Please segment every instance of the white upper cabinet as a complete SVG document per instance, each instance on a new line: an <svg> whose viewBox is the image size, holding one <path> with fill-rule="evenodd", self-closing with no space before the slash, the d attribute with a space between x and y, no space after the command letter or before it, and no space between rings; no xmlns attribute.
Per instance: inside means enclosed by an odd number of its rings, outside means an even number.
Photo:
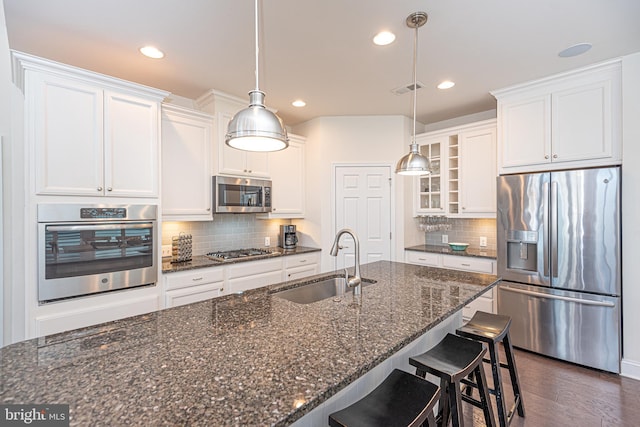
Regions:
<svg viewBox="0 0 640 427"><path fill-rule="evenodd" d="M165 103L162 107L162 215L164 221L209 221L213 219L212 210L212 169L211 165L214 121L213 117L204 113Z"/></svg>
<svg viewBox="0 0 640 427"><path fill-rule="evenodd" d="M481 128L465 131L459 134L458 140L459 144L459 215L464 216L471 215L475 217L484 216L495 216L496 210L496 178L497 174L496 161L496 130L495 123Z"/></svg>
<svg viewBox="0 0 640 427"><path fill-rule="evenodd" d="M493 92L498 101L498 157L500 173L524 172L617 164L621 163L621 65L619 59Z"/></svg>
<svg viewBox="0 0 640 427"><path fill-rule="evenodd" d="M25 93L25 133L33 164L36 194L51 195L133 197L158 197L159 181L159 103L168 93L13 51L16 83Z"/></svg>
<svg viewBox="0 0 640 427"><path fill-rule="evenodd" d="M414 211L416 215L445 215L451 217L495 217L496 207L496 119L483 121L418 135L417 140L420 145L421 153L429 157L431 164L431 174L415 178L415 188Z"/></svg>
<svg viewBox="0 0 640 427"><path fill-rule="evenodd" d="M289 134L289 147L283 150L269 153L269 163L271 171L272 191L272 212L267 214L258 214L257 217L262 219L273 218L304 218L305 209L305 138L295 135Z"/></svg>
<svg viewBox="0 0 640 427"><path fill-rule="evenodd" d="M424 134L416 136L416 141L420 146L420 152L430 160L431 174L421 176L415 180L416 190L416 197L414 201L414 209L417 215L434 214L441 215L445 213L446 203L445 197L446 193L446 171L448 170L445 165L447 158L444 154L447 148L447 135L437 135Z"/></svg>
<svg viewBox="0 0 640 427"><path fill-rule="evenodd" d="M270 178L268 153L264 152L250 152L232 148L225 143L225 135L227 131L228 125L234 114L230 113L218 113L217 117L219 125L218 128L218 170L220 175L243 176L261 178Z"/></svg>

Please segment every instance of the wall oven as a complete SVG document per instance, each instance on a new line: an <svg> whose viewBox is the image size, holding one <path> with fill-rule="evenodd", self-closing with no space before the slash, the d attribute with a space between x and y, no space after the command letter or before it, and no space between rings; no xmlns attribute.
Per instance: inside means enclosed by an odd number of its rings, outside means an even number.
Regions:
<svg viewBox="0 0 640 427"><path fill-rule="evenodd" d="M40 204L37 211L38 227L38 299L40 303L122 289L155 284L157 280L157 206L143 205L96 205L62 204Z"/></svg>
<svg viewBox="0 0 640 427"><path fill-rule="evenodd" d="M214 211L217 213L258 213L271 212L271 181L267 180L218 176L213 176L213 189Z"/></svg>

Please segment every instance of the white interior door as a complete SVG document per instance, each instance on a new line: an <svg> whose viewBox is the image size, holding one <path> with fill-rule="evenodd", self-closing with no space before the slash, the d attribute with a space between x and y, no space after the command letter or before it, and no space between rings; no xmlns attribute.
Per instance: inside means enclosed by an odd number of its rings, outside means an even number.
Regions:
<svg viewBox="0 0 640 427"><path fill-rule="evenodd" d="M360 243L360 260L361 264L382 260L390 260L391 248L391 172L389 166L336 166L335 171L335 233L343 228L350 228L355 231ZM344 249L339 252L336 263L336 269L354 266L354 243L349 235L343 235L340 241Z"/></svg>

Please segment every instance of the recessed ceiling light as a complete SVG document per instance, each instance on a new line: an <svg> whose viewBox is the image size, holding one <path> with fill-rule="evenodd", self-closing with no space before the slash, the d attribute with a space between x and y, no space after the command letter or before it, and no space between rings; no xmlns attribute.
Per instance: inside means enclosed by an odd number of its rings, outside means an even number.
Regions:
<svg viewBox="0 0 640 427"><path fill-rule="evenodd" d="M569 47L565 49L558 53L558 56L564 58L577 56L582 54L586 52L591 49L592 45L589 43L580 43Z"/></svg>
<svg viewBox="0 0 640 427"><path fill-rule="evenodd" d="M306 106L306 102L305 102L302 100L297 100L292 102L292 105L296 107L302 107Z"/></svg>
<svg viewBox="0 0 640 427"><path fill-rule="evenodd" d="M449 89L456 85L455 84L455 83L451 81L446 80L437 85L437 88L440 89Z"/></svg>
<svg viewBox="0 0 640 427"><path fill-rule="evenodd" d="M396 36L392 33L388 31L382 31L374 36L373 41L376 45L378 45L382 46L387 45L391 43L395 40Z"/></svg>
<svg viewBox="0 0 640 427"><path fill-rule="evenodd" d="M140 52L144 55L151 58L156 59L160 59L164 57L164 53L158 49L152 46L145 46L141 48L140 47Z"/></svg>

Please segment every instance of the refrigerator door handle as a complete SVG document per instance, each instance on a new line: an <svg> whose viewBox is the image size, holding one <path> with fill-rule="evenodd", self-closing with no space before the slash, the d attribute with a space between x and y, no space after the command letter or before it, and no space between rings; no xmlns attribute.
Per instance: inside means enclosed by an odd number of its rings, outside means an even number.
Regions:
<svg viewBox="0 0 640 427"><path fill-rule="evenodd" d="M536 297L573 302L585 305L599 306L604 307L615 307L614 303L606 301L599 301L589 300L564 296L556 295L544 293L509 287L505 286L501 286L500 289L502 290Z"/></svg>
<svg viewBox="0 0 640 427"><path fill-rule="evenodd" d="M542 235L543 241L543 276L548 278L549 274L549 256L548 252L549 246L549 208L547 204L543 204L543 231ZM549 200L549 183L545 182L543 186L543 196L542 200Z"/></svg>
<svg viewBox="0 0 640 427"><path fill-rule="evenodd" d="M550 205L551 225L551 234L550 238L551 242L551 273L554 278L558 278L558 183L554 180L551 184L551 201Z"/></svg>

